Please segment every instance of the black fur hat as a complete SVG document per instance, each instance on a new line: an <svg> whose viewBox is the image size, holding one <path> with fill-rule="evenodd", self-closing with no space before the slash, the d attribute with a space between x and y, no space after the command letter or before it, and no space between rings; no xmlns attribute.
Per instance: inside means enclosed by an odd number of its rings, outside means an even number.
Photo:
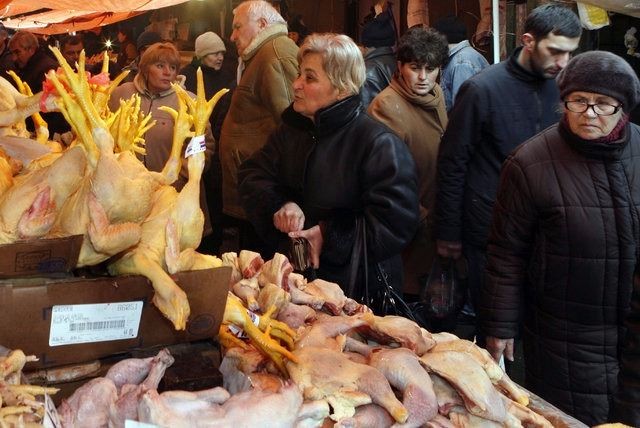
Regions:
<svg viewBox="0 0 640 428"><path fill-rule="evenodd" d="M562 100L573 91L581 91L597 93L609 96L621 102L623 110L628 113L640 102L640 82L634 70L622 57L606 51L588 51L574 57L558 75L556 79Z"/></svg>

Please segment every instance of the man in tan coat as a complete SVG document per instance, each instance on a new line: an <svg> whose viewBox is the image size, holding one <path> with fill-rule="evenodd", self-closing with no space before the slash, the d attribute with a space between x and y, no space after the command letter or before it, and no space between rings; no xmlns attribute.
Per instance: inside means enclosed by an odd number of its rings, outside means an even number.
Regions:
<svg viewBox="0 0 640 428"><path fill-rule="evenodd" d="M241 207L238 191L237 171L240 164L265 144L269 136L281 122L280 114L291 104L293 97L292 83L298 74L297 45L289 38L286 22L278 12L266 1L245 1L234 10L233 31L230 38L236 45L240 60L238 70L238 84L233 94L230 107L222 127L220 139L220 155L223 183L223 213L230 217L228 224L234 230L240 241L230 245L238 248L225 248L229 250L250 249L259 251L263 250L261 242Z"/></svg>
<svg viewBox="0 0 640 428"><path fill-rule="evenodd" d="M397 51L397 70L388 87L375 97L368 109L369 114L393 129L407 145L414 158L417 169L421 224L413 240L403 253L404 275L404 293L416 296L421 292L419 278L428 274L435 255L435 242L431 230L436 191L436 168L438 152L441 137L447 124L446 106L442 90L436 82L439 71L448 54L448 47L446 38L435 30L416 27L407 31L400 39Z"/></svg>

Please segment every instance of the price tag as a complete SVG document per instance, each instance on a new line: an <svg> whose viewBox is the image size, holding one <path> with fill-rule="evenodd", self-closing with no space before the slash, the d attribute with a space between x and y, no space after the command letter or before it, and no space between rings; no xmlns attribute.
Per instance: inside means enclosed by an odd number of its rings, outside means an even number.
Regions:
<svg viewBox="0 0 640 428"><path fill-rule="evenodd" d="M55 346L116 340L137 338L143 305L143 301L124 302L99 304L63 305L53 306L52 310L49 341L49 346Z"/></svg>
<svg viewBox="0 0 640 428"><path fill-rule="evenodd" d="M195 154L203 152L206 150L205 139L205 135L200 135L198 136L194 136L189 142L185 151L185 159Z"/></svg>

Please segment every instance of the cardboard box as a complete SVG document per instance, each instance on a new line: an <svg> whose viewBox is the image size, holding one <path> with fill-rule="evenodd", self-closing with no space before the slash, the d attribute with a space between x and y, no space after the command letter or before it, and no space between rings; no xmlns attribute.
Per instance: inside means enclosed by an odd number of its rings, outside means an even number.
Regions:
<svg viewBox="0 0 640 428"><path fill-rule="evenodd" d="M36 275L40 276L52 274L69 272L75 269L82 244L83 236L79 235L53 239L41 239L25 241L19 241L10 244L0 245L0 278L12 278Z"/></svg>
<svg viewBox="0 0 640 428"><path fill-rule="evenodd" d="M84 362L118 353L124 353L139 348L188 342L217 336L226 302L231 269L227 267L179 273L171 276L186 293L190 302L191 312L185 331L175 331L172 325L151 302L154 292L148 279L141 276L104 277L88 279L77 278L60 280L35 278L0 281L0 345L13 349L22 349L25 353L37 355L39 361L29 365L28 369L48 367ZM125 339L59 345L51 346L52 328L60 328L59 322L63 317L59 311L78 309L74 305L101 304L113 304L96 306L126 309L130 306L138 306L142 308L138 331ZM109 327L108 323L117 324L121 321L106 320L93 323L96 334L101 333L97 327ZM86 334L87 322L75 323L75 327L83 326ZM68 322L62 326L73 327Z"/></svg>

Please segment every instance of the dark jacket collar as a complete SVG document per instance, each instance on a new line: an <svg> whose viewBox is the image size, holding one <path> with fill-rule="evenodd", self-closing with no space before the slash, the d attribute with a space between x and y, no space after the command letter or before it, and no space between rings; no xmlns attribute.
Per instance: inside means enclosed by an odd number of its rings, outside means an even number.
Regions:
<svg viewBox="0 0 640 428"><path fill-rule="evenodd" d="M319 136L327 135L342 127L352 121L361 113L362 107L359 95L353 95L317 111L315 115L315 122L295 111L292 104L283 112L282 116L283 122L296 128L313 132Z"/></svg>
<svg viewBox="0 0 640 428"><path fill-rule="evenodd" d="M606 143L596 140L585 140L571 132L564 120L559 121L558 129L560 134L573 150L589 158L608 160L614 160L619 159L621 155L628 143L630 134L630 125L627 121L619 139L611 142Z"/></svg>
<svg viewBox="0 0 640 428"><path fill-rule="evenodd" d="M518 58L523 47L521 46L516 49L509 58L506 65L508 71L513 74L517 78L525 82L532 83L543 83L547 81L545 77L530 71L521 66L518 61Z"/></svg>

